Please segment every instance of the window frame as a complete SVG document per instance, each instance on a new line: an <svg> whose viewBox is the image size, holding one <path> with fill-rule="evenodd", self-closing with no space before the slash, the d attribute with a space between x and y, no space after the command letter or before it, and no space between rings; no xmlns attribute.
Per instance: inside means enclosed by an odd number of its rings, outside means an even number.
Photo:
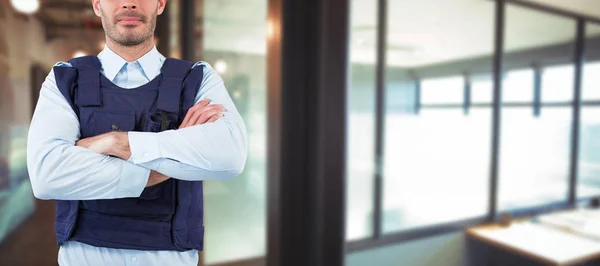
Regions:
<svg viewBox="0 0 600 266"><path fill-rule="evenodd" d="M586 204L593 198L578 198L576 191L577 186L579 147L579 134L581 123L581 107L600 106L600 101L582 101L581 96L584 61L584 46L587 23L600 25L600 19L520 0L490 0L495 2L494 49L491 72L476 70L463 72L465 83L463 104L420 104L420 78L416 78L415 114L424 108L463 108L466 115L471 108L493 107L492 128L492 141L490 159L489 211L487 215L464 220L405 230L382 235L382 222L383 150L383 134L385 111L385 66L386 49L382 44L386 42L387 28L387 0L378 0L379 18L377 28L377 41L378 39L376 70L376 140L374 192L373 236L363 239L346 241L346 252L354 252L381 246L453 232L462 231L471 226L498 221L501 214L498 210L498 183L501 107L520 106L531 107L534 115L540 115L541 107L551 107L568 106L572 107L572 124L570 145L569 192L567 201L553 202L538 206L511 210L510 215L516 218L572 208L582 204ZM534 62L527 66L505 65L504 40L505 10L507 5L515 5L572 19L576 22L576 33L573 60L565 62L555 62L543 64ZM572 62L574 69L573 100L569 102L542 102L541 87L542 68ZM500 102L502 86L502 75L507 71L525 67L534 68L533 101L528 103L518 102ZM491 103L471 103L471 75L492 74L493 98ZM482 62L473 62L474 66Z"/></svg>

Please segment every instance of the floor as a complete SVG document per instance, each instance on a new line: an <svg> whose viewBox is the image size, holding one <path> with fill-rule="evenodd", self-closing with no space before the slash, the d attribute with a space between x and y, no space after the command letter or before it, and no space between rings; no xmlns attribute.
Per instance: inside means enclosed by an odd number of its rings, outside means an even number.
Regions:
<svg viewBox="0 0 600 266"><path fill-rule="evenodd" d="M55 241L54 234L54 225L55 205L54 201L46 201L36 200L36 209L32 216L18 229L7 238L0 246L0 265L13 266L58 266L57 259L58 247ZM252 258L221 264L212 264L215 266L265 266L264 258ZM204 259L204 254L200 251L200 261L198 265L201 266Z"/></svg>
<svg viewBox="0 0 600 266"><path fill-rule="evenodd" d="M54 234L54 222L55 206L54 201L46 201L36 200L36 210L30 218L18 229L8 237L0 247L0 265L21 266L29 265L42 266L54 266L58 265L57 260L58 247L55 241Z"/></svg>

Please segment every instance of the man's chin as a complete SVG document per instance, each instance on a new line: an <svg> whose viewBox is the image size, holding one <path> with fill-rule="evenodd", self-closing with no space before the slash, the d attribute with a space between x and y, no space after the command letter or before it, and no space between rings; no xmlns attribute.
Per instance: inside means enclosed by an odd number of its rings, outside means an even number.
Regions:
<svg viewBox="0 0 600 266"><path fill-rule="evenodd" d="M137 42L143 42L143 35L142 33L137 31L138 30L124 30L126 31L121 31L117 39L118 41L126 43Z"/></svg>
<svg viewBox="0 0 600 266"><path fill-rule="evenodd" d="M116 42L123 46L134 46L140 44L144 42L144 40L140 40L139 38L120 38L122 39L117 39Z"/></svg>

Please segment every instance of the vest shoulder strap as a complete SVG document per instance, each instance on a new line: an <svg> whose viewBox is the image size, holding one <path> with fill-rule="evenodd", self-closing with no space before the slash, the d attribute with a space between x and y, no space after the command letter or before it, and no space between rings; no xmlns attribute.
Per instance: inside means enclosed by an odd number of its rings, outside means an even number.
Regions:
<svg viewBox="0 0 600 266"><path fill-rule="evenodd" d="M84 56L69 60L69 63L78 71L78 76L77 80L78 86L75 102L77 106L100 106L102 103L102 99L100 89L101 64L97 56Z"/></svg>
<svg viewBox="0 0 600 266"><path fill-rule="evenodd" d="M56 84L60 92L64 97L67 101L71 107L77 114L79 116L78 112L78 108L76 107L75 100L75 92L76 92L74 84L75 84L78 74L76 69L72 67L66 66L54 66L53 68Z"/></svg>
<svg viewBox="0 0 600 266"><path fill-rule="evenodd" d="M168 58L164 63L161 69L162 79L159 86L159 91L157 104L157 108L166 112L174 113L178 113L180 109L180 104L181 94L183 87L183 82L190 71L193 64L190 62L178 59Z"/></svg>
<svg viewBox="0 0 600 266"><path fill-rule="evenodd" d="M184 97L182 104L183 110L187 110L194 105L196 96L200 87L202 81L204 77L204 71L205 65L198 65L192 69L186 78L184 82L184 89L183 93Z"/></svg>

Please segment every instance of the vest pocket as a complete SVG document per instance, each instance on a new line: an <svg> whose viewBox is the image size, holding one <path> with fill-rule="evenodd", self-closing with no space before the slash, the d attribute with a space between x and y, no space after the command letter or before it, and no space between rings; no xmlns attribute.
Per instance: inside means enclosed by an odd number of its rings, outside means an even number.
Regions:
<svg viewBox="0 0 600 266"><path fill-rule="evenodd" d="M161 115L157 112L151 115L150 114L146 114L143 120L142 130L148 132L161 132L162 127L163 123ZM178 127L175 122L174 123L168 114L165 123L165 130L169 130L176 129Z"/></svg>
<svg viewBox="0 0 600 266"><path fill-rule="evenodd" d="M129 131L133 131L135 127L135 111L121 111L101 109L96 109L98 110L94 110L92 120L91 126L93 131L95 135L99 135L113 131L121 131L125 132Z"/></svg>

